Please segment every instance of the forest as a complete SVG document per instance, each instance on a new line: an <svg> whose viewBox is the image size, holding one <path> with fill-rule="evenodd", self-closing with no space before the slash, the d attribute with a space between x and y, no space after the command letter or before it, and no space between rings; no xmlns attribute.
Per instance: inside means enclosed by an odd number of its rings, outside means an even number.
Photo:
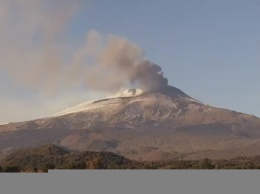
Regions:
<svg viewBox="0 0 260 194"><path fill-rule="evenodd" d="M49 144L40 147L17 150L5 158L0 161L0 172L47 172L51 169L122 169L260 169L260 156L244 157L243 156L230 159L213 160L206 158L198 160L190 160L180 159L164 161L156 161L152 162L144 161L143 162L139 161L130 160L114 153L108 152L95 152L91 151L77 152L73 152L57 146L55 145Z"/></svg>

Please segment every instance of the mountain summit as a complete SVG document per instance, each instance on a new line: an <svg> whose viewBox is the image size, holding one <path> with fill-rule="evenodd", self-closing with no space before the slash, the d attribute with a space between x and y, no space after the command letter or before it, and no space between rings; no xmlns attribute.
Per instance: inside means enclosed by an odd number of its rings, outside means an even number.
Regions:
<svg viewBox="0 0 260 194"><path fill-rule="evenodd" d="M186 94L180 90L176 88L171 86L166 86L168 87L159 88L155 90L145 91L141 89L125 89L117 93L113 96L108 98L103 99L94 101L89 101L70 108L56 114L53 116L59 116L71 113L74 113L83 111L91 109L97 109L101 108L105 106L108 107L113 105L119 105L121 102L130 100L134 97L142 97L139 99L148 100L150 100L145 97L156 95L163 96L180 101L187 101L200 102L190 97ZM119 103L115 104L115 101ZM129 98L127 99L122 99L124 98Z"/></svg>
<svg viewBox="0 0 260 194"><path fill-rule="evenodd" d="M172 159L177 157L192 158L194 159L206 157L213 158L227 158L242 155L251 155L260 154L260 119L254 116L240 113L224 109L213 107L194 99L177 88L170 86L166 86L151 90L131 89L124 90L111 97L99 100L82 103L77 106L67 109L51 117L36 120L5 125L0 126L0 147L3 151L8 148L27 147L39 145L46 143L54 143L75 150L83 151L87 150L102 151L111 151L132 159L145 160L159 160Z"/></svg>
<svg viewBox="0 0 260 194"><path fill-rule="evenodd" d="M131 97L141 95L144 91L141 89L126 89L122 91L117 93L114 97Z"/></svg>

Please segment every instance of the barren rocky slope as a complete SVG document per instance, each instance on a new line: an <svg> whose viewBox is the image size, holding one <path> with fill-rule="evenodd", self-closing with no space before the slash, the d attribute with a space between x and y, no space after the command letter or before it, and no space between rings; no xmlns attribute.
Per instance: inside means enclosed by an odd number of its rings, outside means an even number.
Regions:
<svg viewBox="0 0 260 194"><path fill-rule="evenodd" d="M198 101L190 97L177 88L167 86L167 87L148 92L141 92L138 90L127 90L120 94L110 98L84 103L66 110L51 117L31 121L16 123L12 123L0 126L0 148L3 152L7 149L41 145L47 143L54 143L74 150L85 151L83 150L111 151L122 155L130 159L143 160L155 160L168 159L177 157L186 158L199 158L203 157L226 158L242 155L253 155L260 154L260 119L254 116L240 113L224 109L213 107Z"/></svg>

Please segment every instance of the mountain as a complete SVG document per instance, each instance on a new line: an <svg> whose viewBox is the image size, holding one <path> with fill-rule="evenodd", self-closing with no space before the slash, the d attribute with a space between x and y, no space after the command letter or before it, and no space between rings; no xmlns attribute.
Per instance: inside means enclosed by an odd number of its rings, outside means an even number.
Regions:
<svg viewBox="0 0 260 194"><path fill-rule="evenodd" d="M30 147L42 145L48 143L53 143L67 148L72 150L83 151L108 151L116 153L135 160L143 160L151 161L169 159L179 157L185 159L197 159L206 157L213 158L228 158L242 155L249 156L260 154L260 119L254 116L211 106L194 99L177 88L169 86L148 91L143 91L139 89L128 89L118 93L114 96L96 101L86 102L74 107L65 110L50 117L25 122L13 123L0 126L0 148L2 151L24 147Z"/></svg>

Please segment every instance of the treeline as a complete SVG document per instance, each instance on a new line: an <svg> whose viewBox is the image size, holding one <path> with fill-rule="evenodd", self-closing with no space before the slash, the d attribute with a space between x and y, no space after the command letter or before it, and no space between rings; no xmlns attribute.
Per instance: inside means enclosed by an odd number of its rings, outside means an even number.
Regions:
<svg viewBox="0 0 260 194"><path fill-rule="evenodd" d="M21 169L17 166L9 166L2 168L4 167L0 166L0 172L21 172Z"/></svg>
<svg viewBox="0 0 260 194"><path fill-rule="evenodd" d="M0 166L0 172L48 172L49 169L260 169L260 163L259 158L254 157L250 158L246 157L240 157L228 160L211 160L206 158L202 160L191 160L155 162L140 162L128 160L125 160L121 158L116 159L107 155L109 157L102 157L96 156L91 159L87 160L82 156L77 156L77 160L67 158L63 158L64 162L53 162L41 163L37 165L26 165L26 166L19 164L7 166Z"/></svg>
<svg viewBox="0 0 260 194"><path fill-rule="evenodd" d="M259 155L254 157L237 157L232 159L224 160L225 159L219 160L212 160L207 158L200 160L189 160L175 161L167 162L167 164L161 166L162 168L169 169L260 169L260 159Z"/></svg>
<svg viewBox="0 0 260 194"><path fill-rule="evenodd" d="M93 152L89 151L81 152L71 152L57 146L53 145L47 145L37 148L33 148L20 150L13 153L8 156L0 161L0 171L3 172L46 172L50 169L116 169L137 168L138 162L132 161L116 154L108 152Z"/></svg>
<svg viewBox="0 0 260 194"><path fill-rule="evenodd" d="M159 162L139 162L130 160L116 154L108 152L92 152L88 151L84 152L71 152L69 151L54 145L46 145L38 148L25 149L17 151L0 161L0 172L48 172L49 169L260 169L260 156L248 157L238 157L227 160L211 160L206 158L201 160L175 160Z"/></svg>

